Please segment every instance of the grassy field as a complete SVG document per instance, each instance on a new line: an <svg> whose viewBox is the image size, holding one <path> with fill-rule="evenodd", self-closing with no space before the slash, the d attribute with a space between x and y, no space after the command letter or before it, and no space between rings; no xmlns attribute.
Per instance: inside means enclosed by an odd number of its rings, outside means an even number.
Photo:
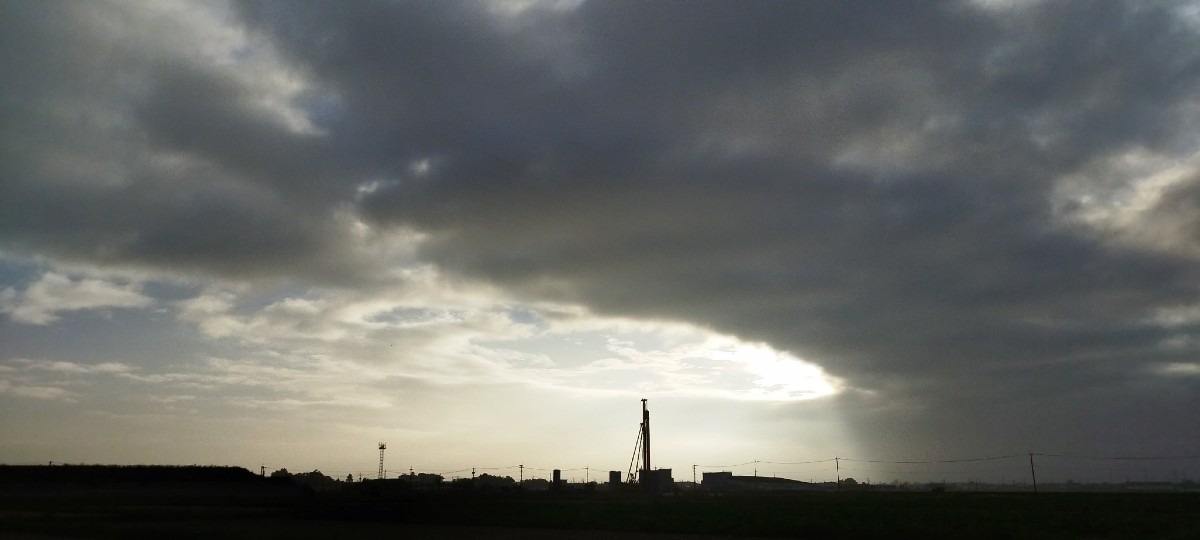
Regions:
<svg viewBox="0 0 1200 540"><path fill-rule="evenodd" d="M666 496L583 494L533 494L410 493L390 496L353 495L330 493L283 499L173 500L169 498L101 497L92 494L77 496L0 498L0 538L351 538L584 538L631 539L716 537L827 538L1133 538L1200 539L1200 493L1131 494L843 493Z"/></svg>

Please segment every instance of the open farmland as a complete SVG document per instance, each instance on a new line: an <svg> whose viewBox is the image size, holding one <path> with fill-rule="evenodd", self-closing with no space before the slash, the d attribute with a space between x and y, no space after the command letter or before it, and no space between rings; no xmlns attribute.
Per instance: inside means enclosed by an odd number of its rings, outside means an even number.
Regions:
<svg viewBox="0 0 1200 540"><path fill-rule="evenodd" d="M596 538L615 539L728 537L813 538L1200 538L1200 493L1119 494L1071 493L1041 494L937 493L816 493L660 496L593 493L405 493L401 494L264 492L256 497L227 498L207 487L205 492L142 496L125 490L118 496L107 496L95 489L76 495L26 497L8 492L0 503L0 536L18 538L333 538Z"/></svg>

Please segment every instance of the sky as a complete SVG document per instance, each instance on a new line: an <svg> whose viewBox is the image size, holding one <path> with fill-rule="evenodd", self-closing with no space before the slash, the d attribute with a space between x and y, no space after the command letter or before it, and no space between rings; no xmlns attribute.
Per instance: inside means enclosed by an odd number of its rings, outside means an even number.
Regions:
<svg viewBox="0 0 1200 540"><path fill-rule="evenodd" d="M554 467L572 479L629 468L645 398L652 414L653 464L690 481L691 468L813 479L1028 481L1028 453L1040 453L1039 480L1200 480L1200 72L1200 3L1180 1L963 0L955 2L466 0L453 2L0 0L0 462L220 464L374 476L382 440L388 473L477 471L543 477ZM1120 461L1090 457L1193 458Z"/></svg>

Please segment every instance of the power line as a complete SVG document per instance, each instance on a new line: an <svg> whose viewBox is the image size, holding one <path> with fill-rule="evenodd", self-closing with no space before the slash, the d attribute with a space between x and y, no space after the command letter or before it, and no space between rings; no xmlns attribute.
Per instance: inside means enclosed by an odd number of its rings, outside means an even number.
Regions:
<svg viewBox="0 0 1200 540"><path fill-rule="evenodd" d="M755 461L750 461L748 462L731 465L697 465L697 467L704 468L731 468L749 465L755 464ZM831 459L826 461L832 461Z"/></svg>
<svg viewBox="0 0 1200 540"><path fill-rule="evenodd" d="M910 460L898 461L876 460L863 460L848 458L836 458L845 461L868 463L901 464L927 464L952 463L973 462L1012 459L1025 456L1019 454L996 456L988 457L941 460Z"/></svg>
<svg viewBox="0 0 1200 540"><path fill-rule="evenodd" d="M1109 457L1061 454L1037 453L1032 454L1040 457L1049 457L1073 459L1102 460L1193 460L1200 459L1200 455L1180 456L1113 456Z"/></svg>
<svg viewBox="0 0 1200 540"><path fill-rule="evenodd" d="M841 466L841 470L845 471L866 472L872 473L916 475L923 474L973 474L996 473L1018 470L1021 468L1021 464L1015 464L1009 467L1001 468L967 469L912 469L908 470L900 469L892 469L858 468ZM1048 467L1043 467L1039 464L1039 468L1050 468Z"/></svg>

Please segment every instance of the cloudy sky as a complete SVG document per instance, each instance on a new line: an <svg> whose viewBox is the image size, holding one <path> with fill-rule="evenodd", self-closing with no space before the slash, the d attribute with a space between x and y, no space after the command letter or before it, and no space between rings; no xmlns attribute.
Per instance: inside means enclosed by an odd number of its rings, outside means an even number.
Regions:
<svg viewBox="0 0 1200 540"><path fill-rule="evenodd" d="M936 477L1026 480L1028 452L1107 457L1200 455L1200 9L1198 3L1004 0L858 2L485 0L453 2L2 1L0 8L0 462L206 463L374 474L379 440L388 442L388 470L437 472L525 464L534 477L546 469L627 470L645 397L653 412L655 464L689 480L691 465L758 463L759 474L830 480L833 456L885 461L931 461L1018 455L1016 460L920 465L851 463L852 475L882 480ZM1044 458L1048 478L1200 478L1198 460L1110 461Z"/></svg>

